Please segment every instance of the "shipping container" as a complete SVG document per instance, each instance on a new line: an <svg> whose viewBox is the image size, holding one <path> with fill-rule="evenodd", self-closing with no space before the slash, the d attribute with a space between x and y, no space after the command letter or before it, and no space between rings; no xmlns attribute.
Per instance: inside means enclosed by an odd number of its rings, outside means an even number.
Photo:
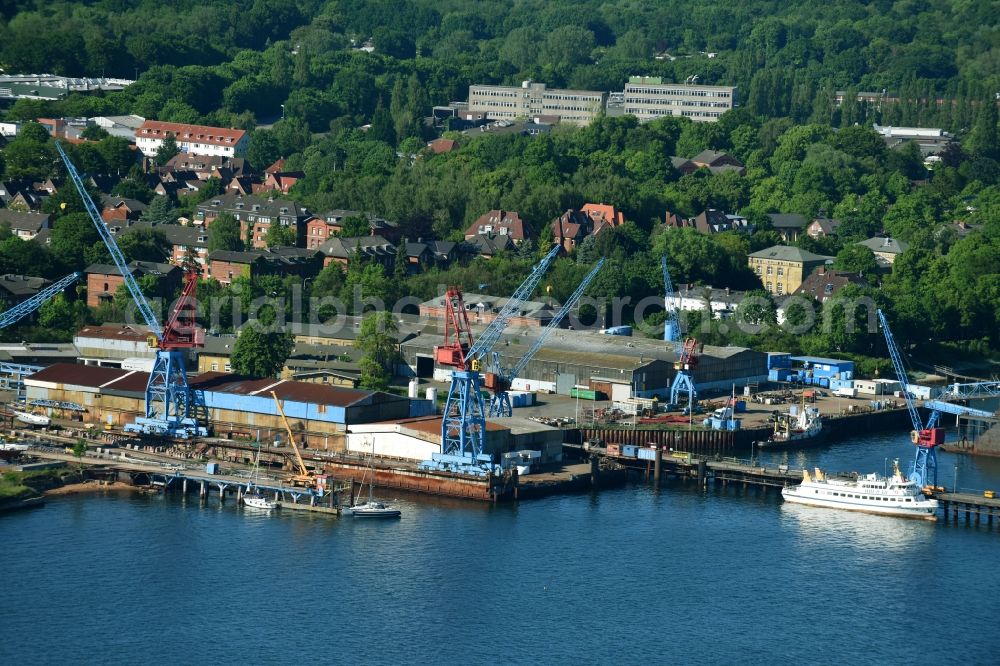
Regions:
<svg viewBox="0 0 1000 666"><path fill-rule="evenodd" d="M591 389L573 388L570 392L570 397L588 400L602 400L606 399L604 394L599 391L596 391Z"/></svg>
<svg viewBox="0 0 1000 666"><path fill-rule="evenodd" d="M656 449L652 448L644 447L639 447L637 453L637 457L641 460L654 461L656 457Z"/></svg>
<svg viewBox="0 0 1000 666"><path fill-rule="evenodd" d="M219 463L207 463L206 468L206 473L214 475L219 474Z"/></svg>
<svg viewBox="0 0 1000 666"><path fill-rule="evenodd" d="M610 456L619 456L621 453L619 444L607 444L607 454Z"/></svg>
<svg viewBox="0 0 1000 666"><path fill-rule="evenodd" d="M638 451L638 447L634 445L625 445L621 447L621 453L622 457L631 458L636 458Z"/></svg>

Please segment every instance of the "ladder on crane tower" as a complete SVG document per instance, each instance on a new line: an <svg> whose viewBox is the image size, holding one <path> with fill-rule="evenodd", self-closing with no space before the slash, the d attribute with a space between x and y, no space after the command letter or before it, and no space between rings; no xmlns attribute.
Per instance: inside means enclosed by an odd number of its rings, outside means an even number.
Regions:
<svg viewBox="0 0 1000 666"><path fill-rule="evenodd" d="M676 409L680 404L680 397L682 393L687 395L687 413L691 415L694 400L697 395L692 373L699 361L698 341L691 337L681 340L680 336L679 301L673 289L666 258L662 255L661 262L665 295L665 307L667 316L664 327L664 340L673 344L677 360L674 364L675 374L670 391L670 406Z"/></svg>

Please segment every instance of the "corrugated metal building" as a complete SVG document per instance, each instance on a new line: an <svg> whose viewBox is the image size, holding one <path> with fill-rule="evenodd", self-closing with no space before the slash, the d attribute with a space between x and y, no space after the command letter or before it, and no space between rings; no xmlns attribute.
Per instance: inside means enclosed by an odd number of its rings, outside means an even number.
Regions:
<svg viewBox="0 0 1000 666"><path fill-rule="evenodd" d="M344 429L350 424L397 420L433 413L433 406L427 401L412 400L386 393L366 391L287 380L265 379L247 379L225 373L209 372L190 379L196 402L204 405L216 436L255 437L270 439L285 431L270 391L275 392L296 435L309 446L342 450ZM48 400L76 403L84 408L83 420L94 423L110 423L119 427L133 420L144 408L144 393L148 377L146 372L70 364L55 364L25 379L28 400Z"/></svg>
<svg viewBox="0 0 1000 666"><path fill-rule="evenodd" d="M567 394L574 385L625 384L632 386L635 397L665 396L675 374L673 365L677 358L672 346L659 340L618 336L609 336L590 331L557 330L551 335L546 344L527 365L514 385L514 390L539 390ZM705 346L694 377L698 390L715 389L728 390L733 383L740 385L767 380L767 354L740 347L719 347ZM423 377L435 376L440 380L446 380L450 375L449 369L433 368L433 347L442 343L440 335L430 333L416 336L400 344L401 355L410 372ZM522 329L504 336L495 347L505 367L511 367L526 353L537 337L538 331Z"/></svg>

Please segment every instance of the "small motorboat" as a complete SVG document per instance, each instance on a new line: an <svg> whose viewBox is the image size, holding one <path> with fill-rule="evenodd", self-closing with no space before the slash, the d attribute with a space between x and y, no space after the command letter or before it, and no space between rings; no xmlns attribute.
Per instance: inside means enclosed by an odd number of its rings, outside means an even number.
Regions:
<svg viewBox="0 0 1000 666"><path fill-rule="evenodd" d="M12 410L14 415L17 420L30 426L41 427L49 426L51 423L51 419L47 416L31 412Z"/></svg>
<svg viewBox="0 0 1000 666"><path fill-rule="evenodd" d="M249 508L265 510L272 510L278 508L278 502L275 501L266 497L256 490L252 490L243 496L243 504Z"/></svg>

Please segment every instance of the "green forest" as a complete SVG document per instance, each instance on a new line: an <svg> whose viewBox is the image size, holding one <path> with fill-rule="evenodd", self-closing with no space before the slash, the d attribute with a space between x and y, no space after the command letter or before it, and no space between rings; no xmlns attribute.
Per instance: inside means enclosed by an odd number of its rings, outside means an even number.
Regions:
<svg viewBox="0 0 1000 666"><path fill-rule="evenodd" d="M897 336L908 342L955 341L976 352L1000 348L1000 150L996 96L1000 88L1000 32L992 3L939 0L928 2L636 2L318 1L301 0L45 3L0 0L0 65L5 71L136 78L123 92L69 96L58 102L19 100L4 111L5 120L132 113L161 120L241 127L252 131L248 159L259 169L284 156L288 167L306 173L289 195L316 211L337 208L373 211L399 223L405 236L458 240L471 221L492 208L515 210L539 233L539 241L507 256L408 277L359 268L346 275L327 269L309 288L335 293L354 283L380 295L434 296L441 284L485 285L497 295L511 292L547 241L551 219L586 202L610 203L623 211L630 224L595 239L555 265L546 281L554 298L565 298L600 255L610 261L588 294L640 298L663 293L658 257L668 255L675 281L754 291L762 286L747 267L747 254L778 243L767 213L824 214L844 222L838 237L799 241L806 250L837 257L836 267L870 274L869 294L890 311ZM424 122L432 106L465 99L471 83L516 84L527 78L558 87L615 91L633 74L738 86L740 106L712 124L669 118L640 125L633 117L603 118L584 128L558 126L547 136L446 134L460 146L449 154L430 154L423 146L439 132ZM77 207L50 208L57 221L48 249L9 237L0 241L0 271L19 273L38 266L75 271L102 254ZM774 328L768 337L710 331L706 340L775 348L881 355L879 336L790 336ZM4 178L59 176L50 141L31 132L10 142L0 155ZM930 172L912 143L890 151L871 124L944 128L959 139ZM740 213L756 224L756 233L712 235L663 229L666 212L692 216L709 207ZM746 175L677 174L670 157L691 157L706 149L728 151L746 164ZM106 140L72 149L74 160L90 172L127 172L120 143ZM911 245L887 275L875 275L871 253L859 252L855 243L883 231ZM887 91L877 104L854 102L856 91ZM130 253L155 253L156 239L145 239ZM971 224L973 232L960 238L954 222ZM837 91L846 91L843 105L834 104Z"/></svg>

